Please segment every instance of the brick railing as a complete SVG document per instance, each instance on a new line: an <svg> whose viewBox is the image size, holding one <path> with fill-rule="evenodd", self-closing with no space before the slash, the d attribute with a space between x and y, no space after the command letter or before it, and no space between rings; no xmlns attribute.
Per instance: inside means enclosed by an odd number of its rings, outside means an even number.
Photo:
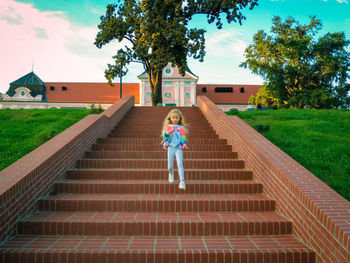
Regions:
<svg viewBox="0 0 350 263"><path fill-rule="evenodd" d="M197 96L197 103L202 112L216 131L220 138L226 139L233 148L245 162L248 169L252 170L256 179L264 184L264 190L265 194L276 200L278 213L293 221L293 232L297 237L317 253L317 262L327 262L331 263L350 262L350 203L316 177L310 172L236 116L229 117L205 96Z"/></svg>
<svg viewBox="0 0 350 263"><path fill-rule="evenodd" d="M98 115L89 115L22 158L0 172L0 245L15 233L17 221L35 211L37 207L37 200L46 196L53 190L54 182L63 178L67 169L74 167L77 160L82 158L85 151L89 149L96 140L100 137L105 137L117 124L135 103L135 96L127 95L104 112Z"/></svg>

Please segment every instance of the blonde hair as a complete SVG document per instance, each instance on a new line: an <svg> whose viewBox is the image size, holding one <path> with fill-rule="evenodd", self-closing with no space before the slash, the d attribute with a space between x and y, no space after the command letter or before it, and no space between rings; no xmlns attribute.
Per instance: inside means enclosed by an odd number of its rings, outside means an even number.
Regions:
<svg viewBox="0 0 350 263"><path fill-rule="evenodd" d="M165 128L168 124L172 124L171 119L172 114L178 114L180 119L178 123L178 125L182 125L184 127L185 133L186 135L188 131L188 126L182 113L179 109L172 109L167 115L163 122L163 124L161 134L162 139L163 137L162 143L164 142L163 133Z"/></svg>

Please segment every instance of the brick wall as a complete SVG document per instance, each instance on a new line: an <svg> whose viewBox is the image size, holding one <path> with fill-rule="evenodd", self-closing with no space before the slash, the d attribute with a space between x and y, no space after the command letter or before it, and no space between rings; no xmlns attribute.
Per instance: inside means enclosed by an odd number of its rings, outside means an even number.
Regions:
<svg viewBox="0 0 350 263"><path fill-rule="evenodd" d="M85 151L89 149L96 140L100 137L105 137L111 130L123 117L135 103L135 99L133 95L128 95L99 115L89 115L19 160L0 172L0 245L15 233L16 229L16 222L21 218L25 217L33 212L37 209L37 200L50 194L53 189L54 182L63 178L67 169L74 167L78 159L81 159Z"/></svg>
<svg viewBox="0 0 350 263"><path fill-rule="evenodd" d="M293 221L293 233L303 242L316 251L317 255L317 262L327 262L331 263L350 262L350 203L325 184L306 169L236 116L229 117L219 109L214 103L204 96L197 96L197 102L198 106L221 138L227 139L228 142L245 162L248 169L253 171L255 179L264 184L264 193L270 197L275 199L277 203L277 211L284 216Z"/></svg>

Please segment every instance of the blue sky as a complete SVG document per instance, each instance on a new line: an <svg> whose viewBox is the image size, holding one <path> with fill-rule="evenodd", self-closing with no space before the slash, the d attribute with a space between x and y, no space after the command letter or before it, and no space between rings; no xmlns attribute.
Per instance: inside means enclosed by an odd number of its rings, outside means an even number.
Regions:
<svg viewBox="0 0 350 263"><path fill-rule="evenodd" d="M99 50L93 44L98 29L99 17L105 13L106 5L114 1L98 0L1 0L0 7L0 27L3 39L0 43L0 92L6 92L11 82L31 71L34 63L34 71L44 81L105 82L103 71L108 63L112 63L112 57L116 50L123 45L115 41ZM292 16L302 23L306 24L310 21L309 16L315 16L322 21L323 28L319 36L329 32L345 32L346 38L350 40L350 0L260 0L258 6L252 10L246 9L242 11L247 18L241 26L237 23L225 24L221 30L216 29L215 25L208 25L204 16L195 16L190 25L194 27L206 29L206 56L203 63L189 58L188 63L190 68L199 78L199 83L236 84L262 84L262 78L251 74L249 70L237 66L244 60L243 51L252 41L253 35L260 29L270 32L273 16L278 15L284 19L288 16ZM137 76L143 71L142 66L135 64L130 64L128 74L123 81L128 82L137 82Z"/></svg>

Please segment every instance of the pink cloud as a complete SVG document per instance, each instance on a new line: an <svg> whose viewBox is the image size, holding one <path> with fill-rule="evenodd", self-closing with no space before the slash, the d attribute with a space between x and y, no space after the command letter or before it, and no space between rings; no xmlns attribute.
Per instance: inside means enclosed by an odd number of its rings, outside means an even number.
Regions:
<svg viewBox="0 0 350 263"><path fill-rule="evenodd" d="M93 44L97 31L97 27L82 27L71 23L62 11L41 11L33 7L32 4L19 3L12 0L0 1L0 26L2 33L2 39L0 43L0 65L1 69L0 84L0 92L5 93L9 87L9 83L30 72L32 68L32 62L34 59L34 72L44 81L66 81L85 82L94 81L101 82L105 81L104 73L107 63L112 63L111 57L122 44L117 43L109 45L102 49L98 49ZM136 74L142 72L142 69L138 69L135 74L130 76L136 81Z"/></svg>

